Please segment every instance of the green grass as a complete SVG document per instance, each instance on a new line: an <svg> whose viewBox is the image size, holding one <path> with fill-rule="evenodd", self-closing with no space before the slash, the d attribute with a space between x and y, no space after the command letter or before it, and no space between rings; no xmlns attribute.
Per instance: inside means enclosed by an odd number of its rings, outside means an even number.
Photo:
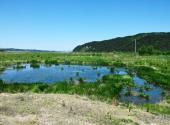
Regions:
<svg viewBox="0 0 170 125"><path fill-rule="evenodd" d="M145 104L147 105L143 105L142 108L145 108L148 112L156 114L169 115L170 115L170 106L166 106L155 104Z"/></svg>
<svg viewBox="0 0 170 125"><path fill-rule="evenodd" d="M145 99L148 100L150 99L150 96L146 94L142 93L140 93L139 96L140 97Z"/></svg>
<svg viewBox="0 0 170 125"><path fill-rule="evenodd" d="M32 63L30 66L30 67L35 68L40 68L40 64L36 63Z"/></svg>
<svg viewBox="0 0 170 125"><path fill-rule="evenodd" d="M153 69L154 68L143 66L138 67L136 68L138 75L145 79L146 80L151 83L153 83L157 85L163 86L165 88L170 89L170 81L169 83L170 79L170 74L162 73L161 71Z"/></svg>
<svg viewBox="0 0 170 125"><path fill-rule="evenodd" d="M16 84L18 83L12 84L4 84L3 81L0 81L0 87L1 85L0 92L16 93L25 92L46 93L62 93L73 94L84 95L88 96L93 99L97 99L99 100L111 102L113 98L118 97L119 94L122 89L123 84L120 82L124 81L124 85L126 81L121 78L121 76L114 76L113 74L112 78L106 78L100 82L92 83L86 83L85 85L82 79L79 80L79 84L75 84L71 82L69 83L65 82L61 83L51 84L38 83L30 84Z"/></svg>

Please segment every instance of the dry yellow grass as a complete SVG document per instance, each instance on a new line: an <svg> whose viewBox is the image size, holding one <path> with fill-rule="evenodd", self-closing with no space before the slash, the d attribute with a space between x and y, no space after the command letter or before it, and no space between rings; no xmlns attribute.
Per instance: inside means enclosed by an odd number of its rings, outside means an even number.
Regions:
<svg viewBox="0 0 170 125"><path fill-rule="evenodd" d="M40 94L24 93L14 94L0 93L0 125L120 125L135 125L139 124L142 125L169 125L170 117L157 116L138 109L133 109L130 113L126 107L110 105L103 102L97 101L93 101L85 97L80 96L76 95L56 94Z"/></svg>

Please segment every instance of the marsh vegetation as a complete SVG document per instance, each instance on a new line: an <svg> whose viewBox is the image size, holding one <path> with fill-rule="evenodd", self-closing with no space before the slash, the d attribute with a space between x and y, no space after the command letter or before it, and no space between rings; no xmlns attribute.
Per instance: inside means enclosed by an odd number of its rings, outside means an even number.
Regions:
<svg viewBox="0 0 170 125"><path fill-rule="evenodd" d="M166 55L135 56L131 53L6 53L2 52L4 53L0 53L1 79L2 79L0 92L6 92L13 93L24 92L47 93L62 93L83 95L87 96L92 99L104 101L111 103L115 100L120 103L133 103L139 105L143 104L142 108L146 109L150 112L155 112L159 113L161 109L161 113L167 114L169 113L162 111L166 109L169 110L170 106L165 105L158 105L163 101L168 102L169 95L170 67L170 56ZM34 71L36 74L41 74L39 77L32 76L28 77L30 71ZM20 81L13 78L9 77L11 72L16 75L19 74L16 78L20 79ZM53 78L48 76L51 74L49 72L45 72L44 69L48 70L53 73ZM68 77L64 77L66 72L72 75ZM25 72L27 75L27 79L23 80L26 75L21 74ZM56 76L61 76L62 72L63 74L62 79ZM159 110L155 110L157 109L153 107L159 106ZM14 69L10 69L10 67L15 66ZM40 78L44 79L41 82ZM152 108L148 108L147 104L148 105ZM44 76L41 73L43 73L44 71ZM49 78L48 80L44 78ZM22 77L18 77L21 75Z"/></svg>

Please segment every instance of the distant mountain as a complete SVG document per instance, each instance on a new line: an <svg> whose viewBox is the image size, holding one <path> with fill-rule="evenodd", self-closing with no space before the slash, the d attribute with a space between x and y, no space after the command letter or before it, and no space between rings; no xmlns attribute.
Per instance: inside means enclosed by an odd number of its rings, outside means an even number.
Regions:
<svg viewBox="0 0 170 125"><path fill-rule="evenodd" d="M121 37L116 38L107 40L99 41L95 41L91 42L81 45L80 45L75 48L74 48L73 52L106 52L121 51L130 52L134 51L135 41L136 38L137 42L137 50L143 46L152 46L156 49L162 51L170 51L170 32L155 32L151 33L142 33L131 36Z"/></svg>
<svg viewBox="0 0 170 125"><path fill-rule="evenodd" d="M56 52L54 51L43 50L29 49L22 49L8 48L0 48L0 51L11 52Z"/></svg>

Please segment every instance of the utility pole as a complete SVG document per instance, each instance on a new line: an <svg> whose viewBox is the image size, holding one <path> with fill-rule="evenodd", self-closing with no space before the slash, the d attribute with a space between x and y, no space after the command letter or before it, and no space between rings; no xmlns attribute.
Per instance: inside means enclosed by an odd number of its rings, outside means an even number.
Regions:
<svg viewBox="0 0 170 125"><path fill-rule="evenodd" d="M135 38L135 56L137 53L137 42Z"/></svg>

